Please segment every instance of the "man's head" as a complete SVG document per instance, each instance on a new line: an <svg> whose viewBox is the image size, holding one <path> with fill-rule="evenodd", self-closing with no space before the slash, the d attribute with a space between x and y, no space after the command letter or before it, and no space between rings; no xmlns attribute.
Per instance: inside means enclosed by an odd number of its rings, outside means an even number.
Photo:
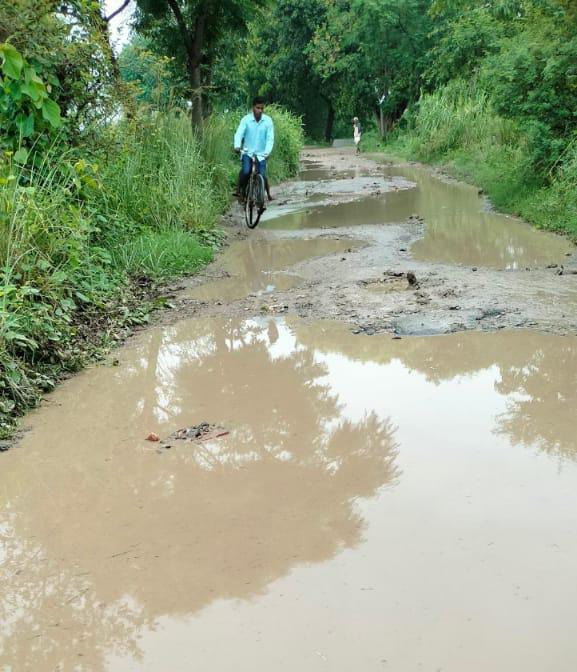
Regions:
<svg viewBox="0 0 577 672"><path fill-rule="evenodd" d="M265 98L261 96L258 96L253 99L252 108L254 116L257 121L261 118L264 111L265 102Z"/></svg>

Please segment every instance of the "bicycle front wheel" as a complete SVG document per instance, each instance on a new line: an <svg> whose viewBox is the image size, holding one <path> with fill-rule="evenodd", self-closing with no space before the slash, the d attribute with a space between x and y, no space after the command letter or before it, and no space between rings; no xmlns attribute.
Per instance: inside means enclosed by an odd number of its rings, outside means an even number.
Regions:
<svg viewBox="0 0 577 672"><path fill-rule="evenodd" d="M245 218L247 227L252 229L255 228L258 223L258 209L256 204L254 180L252 175L247 186L245 205Z"/></svg>
<svg viewBox="0 0 577 672"><path fill-rule="evenodd" d="M255 217L253 228L259 223L262 214L266 208L265 205L265 184L264 179L261 174L254 175L253 192L254 204L256 219Z"/></svg>

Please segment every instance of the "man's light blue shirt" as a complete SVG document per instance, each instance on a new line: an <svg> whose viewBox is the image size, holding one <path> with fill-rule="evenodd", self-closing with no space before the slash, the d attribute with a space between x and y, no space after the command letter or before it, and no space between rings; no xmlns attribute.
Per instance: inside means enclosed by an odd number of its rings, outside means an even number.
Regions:
<svg viewBox="0 0 577 672"><path fill-rule="evenodd" d="M266 159L272 151L274 144L274 127L272 119L264 113L258 123L252 112L242 118L234 137L234 145L235 149L243 149L243 152L251 155L256 154L259 161Z"/></svg>

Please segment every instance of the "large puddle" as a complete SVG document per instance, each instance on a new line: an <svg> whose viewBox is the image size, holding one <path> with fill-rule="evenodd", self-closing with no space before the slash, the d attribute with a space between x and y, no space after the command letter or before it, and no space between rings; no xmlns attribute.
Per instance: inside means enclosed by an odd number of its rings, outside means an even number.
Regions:
<svg viewBox="0 0 577 672"><path fill-rule="evenodd" d="M488 211L476 188L459 182L448 182L436 177L428 170L407 166L396 166L382 170L389 179L403 178L414 183L414 189L394 188L379 195L365 195L350 203L316 204L314 198L327 192L326 183L338 185L331 170L321 175L320 171L310 168L303 171L308 199L299 210L288 212L271 208L261 226L273 229L331 228L358 225L372 225L406 221L413 213L425 219L424 235L410 248L414 258L425 261L514 269L560 262L574 247L568 240L554 234L538 231L520 220ZM357 177L359 195L372 178ZM321 180L315 190L311 175ZM347 173L347 184L355 180Z"/></svg>
<svg viewBox="0 0 577 672"><path fill-rule="evenodd" d="M395 340L387 336L355 337L343 326L328 323L232 321L191 321L148 332L119 354L121 366L92 369L65 383L31 419L32 428L18 447L0 458L0 668L3 672L106 671L189 672L367 670L470 672L573 672L577 667L574 625L577 613L577 437L577 339L525 333L468 334ZM152 430L162 436L205 420L224 425L231 433L202 445L182 444L165 451L142 439Z"/></svg>
<svg viewBox="0 0 577 672"><path fill-rule="evenodd" d="M298 276L280 271L307 259L332 254L356 247L356 243L346 239L315 238L317 239L255 240L250 239L233 243L220 257L218 264L221 269L231 276L193 288L187 294L192 298L203 300L237 300L252 294L264 294L279 290L286 290L299 284L301 280Z"/></svg>

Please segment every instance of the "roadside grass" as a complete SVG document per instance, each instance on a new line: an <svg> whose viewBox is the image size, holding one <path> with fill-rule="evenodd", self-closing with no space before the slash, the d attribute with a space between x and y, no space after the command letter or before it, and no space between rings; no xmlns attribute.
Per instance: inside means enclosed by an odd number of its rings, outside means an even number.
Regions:
<svg viewBox="0 0 577 672"><path fill-rule="evenodd" d="M380 135L377 129L371 128L363 133L360 145L362 153L375 153L384 151L386 147L386 141Z"/></svg>
<svg viewBox="0 0 577 672"><path fill-rule="evenodd" d="M574 196L577 185L577 141L569 142L565 153L557 163L545 171L536 166L535 153L530 135L518 123L500 116L493 109L489 96L473 83L457 80L431 94L423 95L415 109L407 113L398 130L388 137L384 151L412 160L441 164L455 176L473 183L482 188L499 209L522 217L539 228L561 232L577 242L577 209Z"/></svg>
<svg viewBox="0 0 577 672"><path fill-rule="evenodd" d="M167 228L157 231L148 229L139 234L134 240L128 241L112 252L112 260L117 267L122 269L131 277L145 277L157 280L162 280L192 274L213 259L213 249L207 246L203 246L194 234L178 228Z"/></svg>

